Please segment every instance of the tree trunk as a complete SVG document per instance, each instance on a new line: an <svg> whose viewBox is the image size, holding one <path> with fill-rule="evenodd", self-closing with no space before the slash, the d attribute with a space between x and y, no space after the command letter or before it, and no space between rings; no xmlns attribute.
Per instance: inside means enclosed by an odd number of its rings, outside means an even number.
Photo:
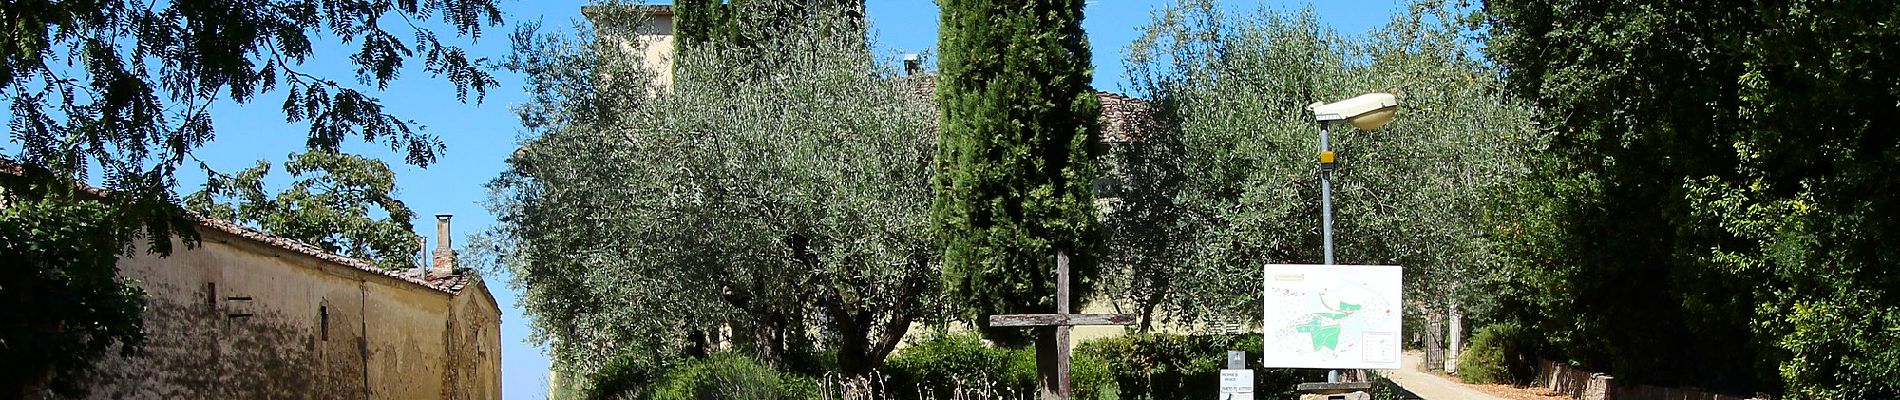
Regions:
<svg viewBox="0 0 1900 400"><path fill-rule="evenodd" d="M1067 398L1057 391L1060 386L1060 370L1065 367L1058 360L1058 340L1055 327L1040 327L1036 329L1035 347L1037 366L1037 376L1038 398L1045 400L1061 400Z"/></svg>
<svg viewBox="0 0 1900 400"><path fill-rule="evenodd" d="M842 313L834 313L834 326L839 329L838 333L839 347L836 353L836 359L841 373L849 377L857 377L867 375L874 367L870 357L871 349L864 322L856 320L853 316Z"/></svg>
<svg viewBox="0 0 1900 400"><path fill-rule="evenodd" d="M1163 299L1164 295L1162 291L1156 290L1148 296L1147 300L1138 305L1140 316L1139 332L1146 333L1152 332L1154 314L1159 304Z"/></svg>

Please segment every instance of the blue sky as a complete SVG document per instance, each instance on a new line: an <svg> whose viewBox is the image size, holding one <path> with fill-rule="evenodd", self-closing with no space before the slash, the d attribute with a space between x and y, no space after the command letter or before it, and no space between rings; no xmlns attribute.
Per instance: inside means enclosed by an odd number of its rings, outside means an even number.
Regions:
<svg viewBox="0 0 1900 400"><path fill-rule="evenodd" d="M500 173L523 133L509 107L526 101L519 76L498 70L499 87L490 90L483 104L458 103L449 84L430 79L418 69L410 68L403 77L378 95L392 113L416 121L447 144L448 149L437 164L425 169L403 164L401 158L380 145L355 143L345 150L384 158L398 171L399 197L420 215L415 222L418 231L430 236L434 213L454 213L455 243L460 246L468 235L487 229L496 222L483 206L486 195L484 184ZM278 105L283 93L261 95L253 105L221 104L214 109L214 121L219 137L196 154L218 171L232 172L263 160L278 162L302 147L306 125L285 123ZM1085 15L1085 27L1094 51L1097 89L1120 92L1124 84L1123 49L1135 38L1154 10L1169 1L1139 0L1091 0ZM528 341L528 321L514 304L515 294L504 276L488 276L488 283L503 309L503 385L506 398L534 399L545 397L547 358ZM868 0L867 13L882 48L890 54L930 50L936 42L937 8L929 1ZM1405 5L1392 0L1323 0L1315 2L1223 1L1223 5L1243 12L1259 8L1296 9L1311 5L1322 21L1342 33L1361 33L1383 24ZM499 0L509 26L492 28L468 49L478 57L501 58L508 52L507 34L518 23L541 20L545 29L570 28L585 0ZM301 70L345 80L352 75L344 46L327 45ZM195 191L202 180L193 170L181 174L180 194ZM17 143L0 143L0 152L17 153Z"/></svg>

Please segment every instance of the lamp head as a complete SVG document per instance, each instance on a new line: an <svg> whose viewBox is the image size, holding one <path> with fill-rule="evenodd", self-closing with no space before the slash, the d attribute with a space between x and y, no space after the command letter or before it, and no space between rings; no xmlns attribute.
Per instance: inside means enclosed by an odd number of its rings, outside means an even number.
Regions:
<svg viewBox="0 0 1900 400"><path fill-rule="evenodd" d="M1395 116L1398 104L1396 96L1386 93L1370 93L1330 104L1318 103L1309 106L1317 121L1324 122L1345 120L1361 130L1371 130L1379 128L1390 122Z"/></svg>

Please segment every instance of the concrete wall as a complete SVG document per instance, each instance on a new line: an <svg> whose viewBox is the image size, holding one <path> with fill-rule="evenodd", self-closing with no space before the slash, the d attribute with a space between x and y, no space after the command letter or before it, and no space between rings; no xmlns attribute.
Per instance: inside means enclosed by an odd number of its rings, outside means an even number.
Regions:
<svg viewBox="0 0 1900 400"><path fill-rule="evenodd" d="M202 229L203 241L198 249L177 245L169 258L146 255L120 260L121 275L135 279L147 292L145 353L129 357L108 356L91 379L92 397L118 399L224 398L322 398L487 399L500 398L498 308L477 279L456 296L395 277L365 271L211 229Z"/></svg>

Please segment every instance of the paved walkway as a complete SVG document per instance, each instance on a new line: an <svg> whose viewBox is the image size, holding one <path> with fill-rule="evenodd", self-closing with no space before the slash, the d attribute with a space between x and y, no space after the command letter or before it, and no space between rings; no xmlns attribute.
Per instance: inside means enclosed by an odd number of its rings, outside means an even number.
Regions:
<svg viewBox="0 0 1900 400"><path fill-rule="evenodd" d="M1383 376L1416 395L1426 400L1505 400L1473 389L1454 381L1420 370L1423 358L1422 352L1405 352L1402 357L1402 368L1398 370L1379 371Z"/></svg>

